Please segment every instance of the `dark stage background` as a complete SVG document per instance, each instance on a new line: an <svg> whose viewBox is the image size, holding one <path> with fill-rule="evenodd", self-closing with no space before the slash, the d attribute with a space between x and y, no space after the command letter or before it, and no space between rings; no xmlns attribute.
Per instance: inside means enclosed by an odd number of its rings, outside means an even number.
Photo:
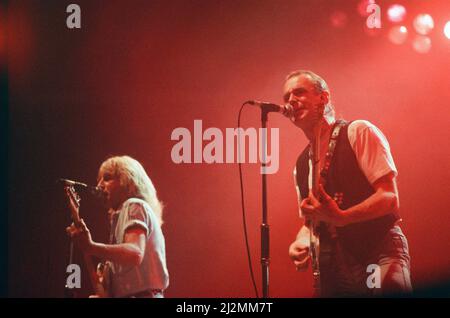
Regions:
<svg viewBox="0 0 450 318"><path fill-rule="evenodd" d="M295 69L311 69L327 79L338 115L350 119L368 119L381 128L389 140L397 167L403 228L409 240L412 259L412 278L416 289L450 281L449 149L448 145L450 62L450 41L442 35L443 22L449 19L449 1L396 1L407 6L409 19L424 10L435 17L436 29L432 34L433 48L428 54L418 54L408 43L398 47L385 38L390 25L383 14L383 26L375 36L364 32L365 20L355 10L358 1L259 1L253 0L231 1L181 0L163 1L18 1L9 2L8 21L9 146L8 151L8 297L62 297L69 246L64 229L70 223L63 193L53 182L61 176L94 184L99 164L109 155L129 154L144 164L166 206L164 230L171 283L166 297L254 297L247 263L240 205L237 164L174 164L171 159L171 132L179 126L193 130L194 119L203 119L203 127L235 127L240 104L251 98L281 103L281 91L285 75ZM292 172L296 157L307 144L302 132L280 115L270 115L269 126L280 128L280 167L278 173L269 176L269 221L271 228L270 290L273 297L311 297L311 272L297 273L286 253L300 226ZM260 289L259 228L261 217L259 164L245 164L244 172L250 243L257 282ZM106 241L106 215L100 204L86 196L82 202L82 212L96 240ZM66 26L66 6L73 2L81 6L82 28L70 30ZM348 13L348 24L341 28L332 28L328 18L336 9ZM243 126L259 128L259 111L248 108L243 111ZM378 1L382 8L394 2Z"/></svg>

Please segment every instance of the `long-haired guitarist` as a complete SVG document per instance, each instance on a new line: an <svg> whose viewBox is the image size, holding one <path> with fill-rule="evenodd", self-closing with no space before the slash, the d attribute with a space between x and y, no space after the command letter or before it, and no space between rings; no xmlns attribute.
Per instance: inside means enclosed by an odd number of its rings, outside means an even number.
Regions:
<svg viewBox="0 0 450 318"><path fill-rule="evenodd" d="M76 246L80 248L86 256L94 256L106 261L109 269L101 279L107 281L106 296L111 297L133 297L162 298L164 290L168 287L169 281L168 271L166 266L165 241L161 228L162 222L162 205L158 199L156 190L142 165L134 159L128 156L116 156L108 159L101 165L98 175L98 186L105 194L105 200L107 204L111 227L109 244L94 242L88 229L83 220L67 228L67 232L72 238ZM71 209L79 209L72 199Z"/></svg>
<svg viewBox="0 0 450 318"><path fill-rule="evenodd" d="M303 131L310 143L298 158L295 170L295 177L301 214L306 220L289 249L289 254L298 270L305 270L311 263L313 268L316 296L326 297L371 296L393 296L411 292L410 271L410 260L407 240L399 226L399 199L396 181L397 170L392 157L387 139L377 127L365 120L357 120L350 122L335 119L335 111L330 99L330 91L325 81L319 76L311 71L299 70L288 75L284 85L284 101L292 105L294 112L291 119L293 123Z"/></svg>

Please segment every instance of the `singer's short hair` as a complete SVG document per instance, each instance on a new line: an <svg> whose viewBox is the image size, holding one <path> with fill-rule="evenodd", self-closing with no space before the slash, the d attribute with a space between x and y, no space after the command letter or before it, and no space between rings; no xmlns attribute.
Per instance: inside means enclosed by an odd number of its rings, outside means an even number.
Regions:
<svg viewBox="0 0 450 318"><path fill-rule="evenodd" d="M107 172L119 180L120 185L126 192L128 198L139 198L147 202L159 219L161 226L163 223L162 217L163 207L162 202L158 199L156 190L151 180L147 174L143 166L136 160L128 156L113 156L103 162L99 170L99 175Z"/></svg>
<svg viewBox="0 0 450 318"><path fill-rule="evenodd" d="M324 91L330 92L327 84L323 78L311 71L307 70L296 70L287 75L286 80L286 81L291 78L296 77L298 77L302 75L306 75L310 77L312 80L315 87L317 93L320 93Z"/></svg>
<svg viewBox="0 0 450 318"><path fill-rule="evenodd" d="M294 77L300 77L301 75L305 75L309 77L312 81L314 86L317 93L327 92L329 96L329 100L327 105L325 105L325 111L324 115L332 117L334 120L335 116L335 112L334 107L331 102L331 96L330 91L328 85L324 79L315 73L309 70L297 70L288 74L285 80L286 81Z"/></svg>

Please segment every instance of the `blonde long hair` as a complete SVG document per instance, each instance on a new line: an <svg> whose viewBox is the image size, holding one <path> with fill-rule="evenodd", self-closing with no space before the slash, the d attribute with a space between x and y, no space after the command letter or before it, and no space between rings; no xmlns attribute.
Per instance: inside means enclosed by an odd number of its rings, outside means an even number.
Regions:
<svg viewBox="0 0 450 318"><path fill-rule="evenodd" d="M162 214L163 214L163 203L158 199L156 190L151 180L147 174L143 166L136 160L129 156L123 155L125 156L113 156L104 161L100 167L99 171L99 175L105 172L110 173L113 177L118 178L120 185L126 192L128 198L139 198L147 202L158 217L161 225L163 224Z"/></svg>

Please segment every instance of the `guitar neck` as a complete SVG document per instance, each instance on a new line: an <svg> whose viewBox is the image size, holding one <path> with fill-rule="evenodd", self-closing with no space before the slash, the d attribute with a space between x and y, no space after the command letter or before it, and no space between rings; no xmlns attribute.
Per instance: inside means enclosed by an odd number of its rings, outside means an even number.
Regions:
<svg viewBox="0 0 450 318"><path fill-rule="evenodd" d="M314 130L314 137L312 145L312 173L313 171L312 180L312 186L311 190L314 195L317 196L318 192L318 188L320 183L320 140L321 126L319 122L315 127Z"/></svg>
<svg viewBox="0 0 450 318"><path fill-rule="evenodd" d="M89 279L95 294L100 295L105 295L105 291L101 288L103 287L99 282L96 268L90 255L83 253L84 262L88 273ZM73 187L68 188L71 201L76 205L77 208L71 209L71 214L72 220L76 226L81 226L81 219L79 213L80 203L79 205L80 199L78 195Z"/></svg>

